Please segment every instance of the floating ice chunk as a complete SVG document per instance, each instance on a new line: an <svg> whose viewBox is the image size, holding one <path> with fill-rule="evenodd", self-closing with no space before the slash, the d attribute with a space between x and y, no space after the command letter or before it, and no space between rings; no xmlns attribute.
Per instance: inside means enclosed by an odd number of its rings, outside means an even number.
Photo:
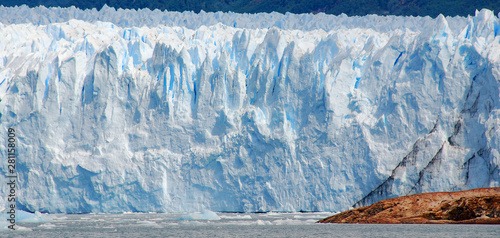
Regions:
<svg viewBox="0 0 500 238"><path fill-rule="evenodd" d="M317 213L319 214L314 213L316 214L304 215L294 215L294 218L297 219L322 219L322 218L331 216L336 214L338 213Z"/></svg>
<svg viewBox="0 0 500 238"><path fill-rule="evenodd" d="M270 221L264 220L257 219L259 220L238 220L228 221L220 224L227 225L234 225L241 226L243 225L247 226L256 225L272 225L274 224Z"/></svg>
<svg viewBox="0 0 500 238"><path fill-rule="evenodd" d="M273 224L269 221L259 220L257 220L255 224L258 225L271 225Z"/></svg>
<svg viewBox="0 0 500 238"><path fill-rule="evenodd" d="M219 220L221 219L215 212L207 210L206 210L202 212L191 213L183 216L178 219L180 220Z"/></svg>
<svg viewBox="0 0 500 238"><path fill-rule="evenodd" d="M137 224L141 225L139 226L144 226L158 228L163 228L160 225L155 222L145 220L143 221L138 221Z"/></svg>
<svg viewBox="0 0 500 238"><path fill-rule="evenodd" d="M30 228L25 227L17 225L16 226L16 231L32 231L32 229Z"/></svg>
<svg viewBox="0 0 500 238"><path fill-rule="evenodd" d="M229 219L240 220L251 219L253 218L249 215L220 215L222 216L218 216L222 219Z"/></svg>
<svg viewBox="0 0 500 238"><path fill-rule="evenodd" d="M30 213L25 211L19 210L16 211L16 215L15 217L16 223L39 223L50 222L51 220L48 216L41 213L37 211L34 213ZM10 218L10 214L7 213L7 210L4 210L0 215L0 219L3 221Z"/></svg>
<svg viewBox="0 0 500 238"><path fill-rule="evenodd" d="M310 219L303 221L305 220L287 219L277 219L279 220L274 220L272 223L275 225L299 225L310 224L314 224L316 220L312 220Z"/></svg>
<svg viewBox="0 0 500 238"><path fill-rule="evenodd" d="M16 221L20 223L39 223L50 222L51 220L48 216L41 213L37 211L34 213L30 213L25 211L19 210L17 211L16 212Z"/></svg>
<svg viewBox="0 0 500 238"><path fill-rule="evenodd" d="M57 226L51 223L45 223L43 224L42 224L38 227L41 228L48 229L52 229L56 227Z"/></svg>
<svg viewBox="0 0 500 238"><path fill-rule="evenodd" d="M0 219L0 232L8 232L13 231L8 227L12 225L10 222L4 221L3 217L1 221ZM15 232L16 231L33 231L29 228L25 228L27 227L20 226L16 223L17 224L13 226Z"/></svg>
<svg viewBox="0 0 500 238"><path fill-rule="evenodd" d="M8 222L4 221L3 217L0 221L0 232L9 231L9 230L8 226L11 224Z"/></svg>

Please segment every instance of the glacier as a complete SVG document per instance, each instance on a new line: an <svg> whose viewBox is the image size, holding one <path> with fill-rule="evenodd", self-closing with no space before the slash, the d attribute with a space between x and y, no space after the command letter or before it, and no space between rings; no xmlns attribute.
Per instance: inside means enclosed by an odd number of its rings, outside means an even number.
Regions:
<svg viewBox="0 0 500 238"><path fill-rule="evenodd" d="M56 213L121 212L197 212L205 210L243 212L282 211L339 211L392 197L422 192L463 190L480 187L500 186L500 36L500 20L493 12L484 9L469 17L414 17L374 16L356 17L303 14L178 13L144 10L53 8L0 7L0 129L6 131L10 126L17 131L18 206L23 210ZM5 133L0 148L0 155L6 165L7 151ZM6 185L7 166L1 165L0 184ZM0 195L0 209L5 207L7 197ZM0 194L8 194L7 186L0 186Z"/></svg>

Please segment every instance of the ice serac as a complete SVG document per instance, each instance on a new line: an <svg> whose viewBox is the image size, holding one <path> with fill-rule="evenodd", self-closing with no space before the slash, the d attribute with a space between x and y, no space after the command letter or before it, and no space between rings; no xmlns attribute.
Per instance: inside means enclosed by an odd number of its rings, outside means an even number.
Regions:
<svg viewBox="0 0 500 238"><path fill-rule="evenodd" d="M179 14L153 11L147 24L131 16L145 13L105 8L99 12L73 9L0 8L5 16L14 16L20 11L32 12L29 23L7 22L0 24L0 121L1 129L16 128L18 141L19 203L24 210L45 212L202 211L340 211L354 205L366 205L385 198L421 192L466 190L471 188L499 186L500 144L499 134L500 22L491 11L483 10L468 18L439 18L363 17L264 14L259 16L290 20L285 26L273 21L266 26L263 21L251 22L257 16L226 13ZM207 24L194 23L189 27L180 23L173 26L153 24L169 17L193 22L206 17ZM62 21L69 11L79 20ZM6 158L6 148L4 142L0 146L0 156ZM343 25L337 25L327 19L342 19ZM366 22L379 23L372 27L363 27ZM235 24L210 23L234 20ZM389 22L400 22L393 28L387 27ZM7 194L6 186L0 186L1 194ZM5 204L6 197L0 197L0 204ZM0 183L5 184L5 176L0 176Z"/></svg>

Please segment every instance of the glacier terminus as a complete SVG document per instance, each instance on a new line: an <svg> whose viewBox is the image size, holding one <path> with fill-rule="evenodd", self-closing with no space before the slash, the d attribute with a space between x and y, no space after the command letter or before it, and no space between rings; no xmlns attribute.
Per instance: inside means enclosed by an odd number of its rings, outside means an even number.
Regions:
<svg viewBox="0 0 500 238"><path fill-rule="evenodd" d="M304 14L179 13L144 10L124 10L105 7L99 11L70 8L23 7L0 8L0 128L5 133L10 126L17 131L18 204L23 210L57 213L184 212L205 210L236 212L285 211L339 211L392 197L422 192L453 191L500 185L500 19L492 11L482 10L470 17L414 17L374 16L356 17ZM1 137L0 158L7 158L6 136ZM7 184L7 166L1 165L0 184ZM8 194L7 186L0 186L0 194ZM6 196L0 196L0 206L6 205Z"/></svg>

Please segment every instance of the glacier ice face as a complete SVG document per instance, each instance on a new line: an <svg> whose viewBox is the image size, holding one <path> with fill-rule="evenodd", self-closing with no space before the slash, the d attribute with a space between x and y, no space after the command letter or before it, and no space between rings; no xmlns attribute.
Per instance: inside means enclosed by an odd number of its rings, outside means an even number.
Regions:
<svg viewBox="0 0 500 238"><path fill-rule="evenodd" d="M145 13L105 8L99 12L74 9L16 8L0 8L4 22L0 24L0 124L3 131L12 126L18 131L19 204L24 210L49 212L198 211L336 211L390 197L419 192L464 189L499 185L500 145L499 135L500 23L491 11L483 10L468 18L347 17L343 16L215 13L185 14L152 11L147 25L136 16L149 16ZM31 13L27 24L14 21L23 11ZM260 17L287 19L286 23L276 27L276 21L255 20ZM0 145L0 157L7 158L5 143ZM237 19L236 25L227 23L225 19ZM172 26L159 24L171 18ZM6 184L5 177L0 175L0 183ZM391 29L389 22L400 22ZM6 197L0 197L0 204L5 204ZM67 16L83 20L67 20ZM3 195L7 186L0 186Z"/></svg>
<svg viewBox="0 0 500 238"><path fill-rule="evenodd" d="M273 27L285 30L317 30L321 29L326 31L352 28L356 27L369 28L379 32L392 31L396 29L418 31L432 26L434 20L429 17L404 17L390 16L384 17L373 15L361 17L349 17L344 14L338 16L321 13L317 14L296 14L290 13L282 14L274 12L270 13L244 14L217 12L174 12L145 9L136 10L132 9L115 9L106 5L100 10L81 10L74 7L66 8L53 7L47 8L43 6L30 8L25 5L14 8L0 6L0 22L4 24L14 24L31 23L37 25L43 25L66 22L73 19L94 23L98 21L109 22L121 27L140 27L144 26L153 27L160 25L185 27L191 29L197 29L202 26L211 26L221 23L228 26L249 29L268 29ZM446 17L449 21L449 27L454 31L460 31L468 19L461 17Z"/></svg>

